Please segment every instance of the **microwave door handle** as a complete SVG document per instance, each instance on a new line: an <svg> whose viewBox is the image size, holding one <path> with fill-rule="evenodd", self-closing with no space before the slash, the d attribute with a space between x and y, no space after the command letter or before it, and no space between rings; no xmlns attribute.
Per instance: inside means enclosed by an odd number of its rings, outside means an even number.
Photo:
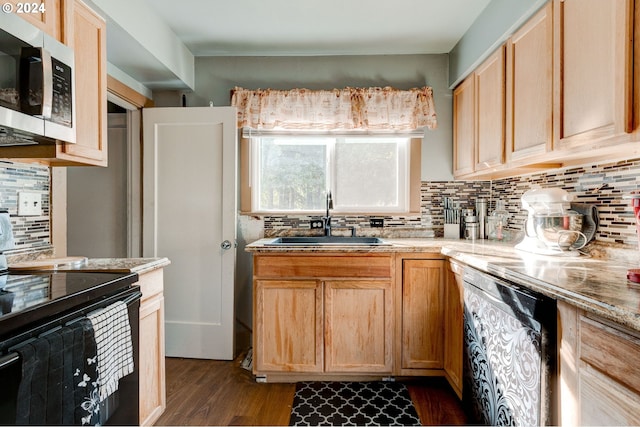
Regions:
<svg viewBox="0 0 640 427"><path fill-rule="evenodd" d="M43 82L42 87L43 92L42 97L42 108L41 115L46 119L51 119L52 114L53 92L53 73L51 56L50 52L43 48L41 50L41 58Z"/></svg>

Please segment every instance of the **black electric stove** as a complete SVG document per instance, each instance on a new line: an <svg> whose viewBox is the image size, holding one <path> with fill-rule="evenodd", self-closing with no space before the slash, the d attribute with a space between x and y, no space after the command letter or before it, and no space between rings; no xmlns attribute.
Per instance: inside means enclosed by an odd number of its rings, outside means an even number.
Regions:
<svg viewBox="0 0 640 427"><path fill-rule="evenodd" d="M136 273L86 272L59 272L47 271L27 274L7 272L0 274L0 341L21 332L21 330L34 324L45 322L52 317L58 317L66 312L91 304L95 303L127 290L139 279Z"/></svg>
<svg viewBox="0 0 640 427"><path fill-rule="evenodd" d="M54 334L88 314L117 302L126 302L131 333L132 353L134 371L120 379L118 389L99 403L99 414L95 420L100 425L137 425L139 420L138 328L140 289L133 285L138 279L137 273L85 272L61 272L49 271L28 274L0 273L0 377L3 381L0 391L0 424L67 424L54 416L48 417L61 398L60 378L55 377L53 392L48 392L42 406L47 409L42 413L34 412L33 393L27 393L28 399L21 399L23 363L34 364L44 353L24 361L15 349L31 341L48 342L47 334ZM60 368L63 359L56 356L36 366L47 366L48 371L44 375L48 380L52 372L68 372ZM26 413L20 409L26 401L30 410L28 420L20 415ZM33 386L33 377L27 381Z"/></svg>
<svg viewBox="0 0 640 427"><path fill-rule="evenodd" d="M9 272L5 251L15 248L9 212L0 208L0 376L2 383L0 390L0 425L11 424L51 425L85 423L100 425L139 425L139 379L138 366L140 289L133 284L138 281L137 273L91 272L80 271L64 272L38 270L27 273ZM85 353L100 357L95 346L89 354L83 344L77 345L77 340L62 339L63 333L68 337L74 322L88 322L87 315L117 304L125 303L130 328L132 371L118 380L118 387L107 396L94 401L93 394L86 387L75 382L75 369L85 368ZM68 387L75 384L73 391Z"/></svg>

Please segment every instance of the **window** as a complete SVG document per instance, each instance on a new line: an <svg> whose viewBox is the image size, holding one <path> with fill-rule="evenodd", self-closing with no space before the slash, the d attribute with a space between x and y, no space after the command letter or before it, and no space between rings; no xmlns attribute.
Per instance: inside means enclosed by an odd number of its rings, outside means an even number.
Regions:
<svg viewBox="0 0 640 427"><path fill-rule="evenodd" d="M319 136L273 135L265 134L245 141L243 147L251 146L248 155L243 153L243 165L249 166L248 183L250 187L250 212L300 213L324 211L327 189L332 192L335 213L407 213L415 206L411 202L411 163L412 141L417 142L419 160L419 140L404 136ZM246 210L247 199L243 196L243 210Z"/></svg>

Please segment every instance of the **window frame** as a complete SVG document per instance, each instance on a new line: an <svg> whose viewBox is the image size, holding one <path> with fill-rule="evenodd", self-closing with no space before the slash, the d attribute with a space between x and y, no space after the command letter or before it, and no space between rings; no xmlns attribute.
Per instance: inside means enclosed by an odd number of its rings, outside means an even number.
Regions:
<svg viewBox="0 0 640 427"><path fill-rule="evenodd" d="M382 216L397 216L416 215L420 213L421 158L422 138L418 138L411 135L379 135L390 137L410 137L406 149L406 177L408 181L406 198L408 209L404 211L390 210L384 208L358 211L333 209L334 214L345 216L361 215ZM261 211L253 207L253 182L255 170L252 163L254 144L251 139L256 136L240 131L239 139L240 177L240 214L258 216L311 216L324 215L324 210L287 211L275 210L269 210ZM333 187L335 184L335 177L329 179ZM332 138L340 138L342 135L327 135ZM328 173L332 173L332 169L328 169ZM347 139L350 135L344 135Z"/></svg>

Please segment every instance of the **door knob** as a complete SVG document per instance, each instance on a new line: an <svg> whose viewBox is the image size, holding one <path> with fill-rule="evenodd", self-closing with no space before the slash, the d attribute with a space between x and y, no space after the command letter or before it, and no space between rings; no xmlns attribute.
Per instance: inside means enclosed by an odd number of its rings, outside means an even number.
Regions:
<svg viewBox="0 0 640 427"><path fill-rule="evenodd" d="M232 247L232 243L228 240L224 240L220 245L220 246L223 250L227 250L231 248Z"/></svg>

